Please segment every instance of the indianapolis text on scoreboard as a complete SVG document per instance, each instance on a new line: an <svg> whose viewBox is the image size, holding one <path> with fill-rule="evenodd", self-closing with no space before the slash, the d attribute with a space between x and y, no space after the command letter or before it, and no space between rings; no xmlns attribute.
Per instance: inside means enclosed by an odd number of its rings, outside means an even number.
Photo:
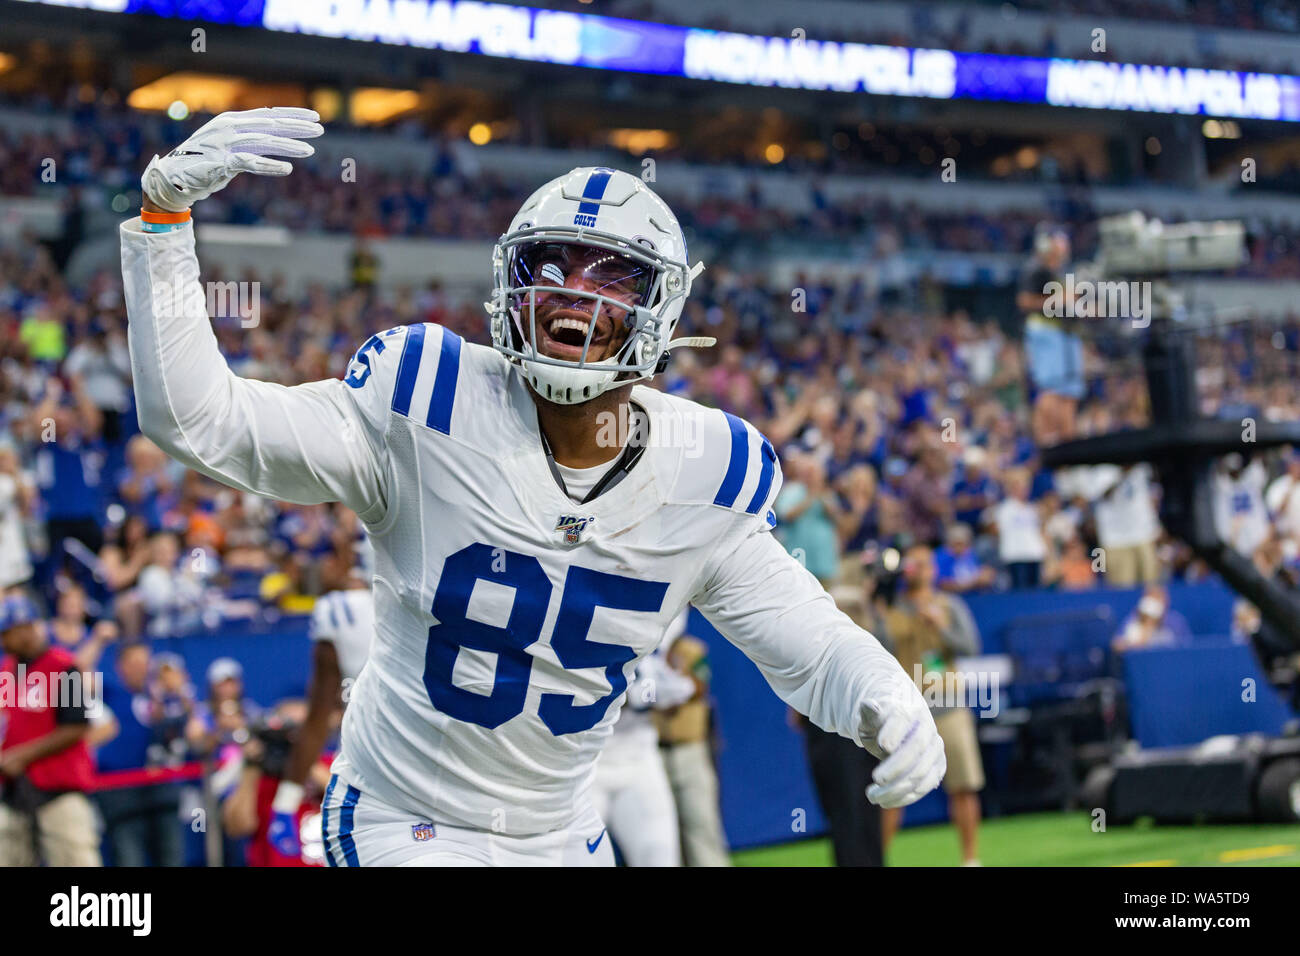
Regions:
<svg viewBox="0 0 1300 956"><path fill-rule="evenodd" d="M371 41L581 67L660 74L750 85L916 97L1034 103L1047 105L1300 122L1300 76L1065 59L1010 56L760 36L468 0L24 0L33 3L120 13L140 13L362 41Z"/></svg>

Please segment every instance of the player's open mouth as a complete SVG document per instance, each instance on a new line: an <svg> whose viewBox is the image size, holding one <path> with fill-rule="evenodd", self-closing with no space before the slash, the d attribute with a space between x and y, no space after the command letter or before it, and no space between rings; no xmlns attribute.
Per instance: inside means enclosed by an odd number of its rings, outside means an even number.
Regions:
<svg viewBox="0 0 1300 956"><path fill-rule="evenodd" d="M557 309L543 317L539 316L537 324L539 351L551 357L574 361L581 360L592 318L590 314L577 309ZM603 358L606 346L611 336L612 324L608 318L602 315L596 321L596 327L591 339L588 360L594 361Z"/></svg>

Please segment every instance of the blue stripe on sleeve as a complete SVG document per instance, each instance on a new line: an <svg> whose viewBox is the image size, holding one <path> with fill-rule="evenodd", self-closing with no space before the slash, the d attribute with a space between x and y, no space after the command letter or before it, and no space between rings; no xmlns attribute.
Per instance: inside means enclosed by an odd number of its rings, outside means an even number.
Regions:
<svg viewBox="0 0 1300 956"><path fill-rule="evenodd" d="M731 434L731 443L730 458L726 474L714 500L714 504L730 508L734 503L744 482L747 470L749 433L743 421L730 413L724 412Z"/></svg>
<svg viewBox="0 0 1300 956"><path fill-rule="evenodd" d="M442 342L439 361L426 423L430 427L444 434L449 434L460 362L462 338L444 328L442 335Z"/></svg>
<svg viewBox="0 0 1300 956"><path fill-rule="evenodd" d="M404 345L397 376L397 380L392 399L392 410L404 415L409 414L410 405L420 365L425 335L425 324L417 324L409 327Z"/></svg>
<svg viewBox="0 0 1300 956"><path fill-rule="evenodd" d="M766 499L772 483L774 475L776 459L774 448L767 439L763 437L760 455L761 459L761 469L758 484L754 494L745 510L749 514L757 514Z"/></svg>

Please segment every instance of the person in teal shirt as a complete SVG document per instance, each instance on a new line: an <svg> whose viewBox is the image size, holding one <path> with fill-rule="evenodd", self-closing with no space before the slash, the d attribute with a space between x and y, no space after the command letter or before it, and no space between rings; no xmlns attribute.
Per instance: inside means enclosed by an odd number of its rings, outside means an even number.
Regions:
<svg viewBox="0 0 1300 956"><path fill-rule="evenodd" d="M777 529L778 537L789 552L801 560L805 567L825 586L832 585L838 576L840 549L836 526L837 503L827 482L825 468L815 457L798 451L787 456L783 464L786 481L774 505L779 524Z"/></svg>

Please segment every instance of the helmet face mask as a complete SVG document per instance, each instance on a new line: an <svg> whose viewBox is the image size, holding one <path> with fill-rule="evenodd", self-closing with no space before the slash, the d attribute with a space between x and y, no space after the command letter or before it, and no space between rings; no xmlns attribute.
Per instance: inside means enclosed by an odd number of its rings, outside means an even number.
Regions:
<svg viewBox="0 0 1300 956"><path fill-rule="evenodd" d="M511 250L509 269L512 281L510 310L517 344L534 343L538 357L575 361L584 368L609 358L624 363L623 349L644 327L644 308L657 275L654 265L621 254L574 243L540 241L520 243Z"/></svg>
<svg viewBox="0 0 1300 956"><path fill-rule="evenodd" d="M488 305L494 347L509 358L540 397L567 405L589 400L609 388L652 377L657 370L690 289L692 270L685 264L685 240L669 208L635 176L607 169L578 169L542 187L526 203L494 249L494 296ZM557 317L574 320L557 324Z"/></svg>

